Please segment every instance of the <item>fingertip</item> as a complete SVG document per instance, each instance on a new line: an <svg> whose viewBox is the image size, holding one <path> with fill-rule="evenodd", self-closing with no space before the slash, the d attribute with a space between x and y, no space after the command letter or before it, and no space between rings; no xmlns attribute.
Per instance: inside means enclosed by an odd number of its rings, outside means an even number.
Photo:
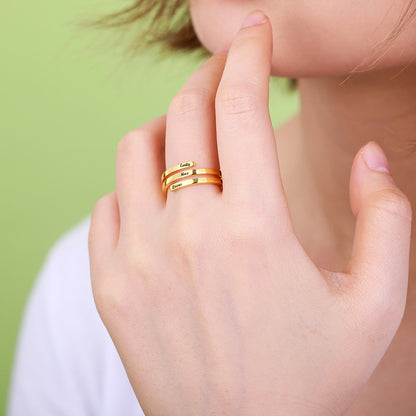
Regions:
<svg viewBox="0 0 416 416"><path fill-rule="evenodd" d="M376 141L370 141L362 148L361 152L360 152L367 167L372 170L380 172L391 173L388 161L386 156L382 148Z"/></svg>
<svg viewBox="0 0 416 416"><path fill-rule="evenodd" d="M267 16L262 10L257 9L251 12L245 19L240 27L240 31L244 29L251 28L256 29L260 27L261 28L270 26L270 29L266 29L270 31L269 38L270 36L270 55L273 51L273 40L272 31L270 19ZM270 23L269 25L263 25L267 22Z"/></svg>
<svg viewBox="0 0 416 416"><path fill-rule="evenodd" d="M222 52L228 52L228 51L230 47L230 45L225 45L227 46L223 46L218 49L214 51L214 54L220 54Z"/></svg>
<svg viewBox="0 0 416 416"><path fill-rule="evenodd" d="M372 140L359 149L353 161L351 170L349 187L351 207L355 216L357 216L359 210L362 202L365 196L376 189L397 187L391 173L387 158L381 146L376 142Z"/></svg>
<svg viewBox="0 0 416 416"><path fill-rule="evenodd" d="M268 19L264 12L260 10L254 10L246 17L241 26L240 29L243 29L247 27L259 25L265 23Z"/></svg>

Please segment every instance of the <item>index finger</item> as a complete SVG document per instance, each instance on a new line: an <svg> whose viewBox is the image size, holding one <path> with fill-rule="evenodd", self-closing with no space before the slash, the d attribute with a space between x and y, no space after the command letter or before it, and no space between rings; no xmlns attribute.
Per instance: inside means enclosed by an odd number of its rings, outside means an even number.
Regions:
<svg viewBox="0 0 416 416"><path fill-rule="evenodd" d="M241 28L231 44L222 77L216 95L217 146L223 179L223 197L237 203L257 204L279 210L282 216L287 208L280 172L274 131L269 112L269 85L273 44L271 26L269 21L262 12L257 11L249 15L245 22L256 24Z"/></svg>

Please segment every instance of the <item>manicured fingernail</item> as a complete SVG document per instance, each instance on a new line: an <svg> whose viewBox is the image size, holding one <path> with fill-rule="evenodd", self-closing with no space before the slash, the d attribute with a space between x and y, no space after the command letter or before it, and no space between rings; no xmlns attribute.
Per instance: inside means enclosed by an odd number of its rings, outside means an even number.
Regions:
<svg viewBox="0 0 416 416"><path fill-rule="evenodd" d="M386 157L384 153L380 148L375 142L370 142L364 147L363 154L363 158L368 167L372 170L384 172L391 173L389 165Z"/></svg>
<svg viewBox="0 0 416 416"><path fill-rule="evenodd" d="M264 23L267 19L263 12L256 10L248 15L244 21L240 29L250 26L252 26Z"/></svg>

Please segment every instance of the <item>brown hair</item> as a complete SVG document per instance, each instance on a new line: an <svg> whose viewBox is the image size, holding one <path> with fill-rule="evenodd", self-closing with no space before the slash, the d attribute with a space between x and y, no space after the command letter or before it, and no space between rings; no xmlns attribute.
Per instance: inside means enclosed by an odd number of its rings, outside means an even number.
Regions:
<svg viewBox="0 0 416 416"><path fill-rule="evenodd" d="M130 53L135 54L140 50L150 46L160 46L159 52L170 52L174 51L195 52L202 57L208 58L212 54L200 42L193 28L187 0L135 0L133 4L119 11L107 14L101 17L80 24L89 27L120 27L141 21L142 23L146 22L147 26L136 36L129 49ZM409 0L408 4L401 15L398 23L388 36L373 48L373 52L356 67L354 71L368 59L381 53L400 33L416 14L416 0ZM288 86L291 91L296 90L298 79L288 78Z"/></svg>

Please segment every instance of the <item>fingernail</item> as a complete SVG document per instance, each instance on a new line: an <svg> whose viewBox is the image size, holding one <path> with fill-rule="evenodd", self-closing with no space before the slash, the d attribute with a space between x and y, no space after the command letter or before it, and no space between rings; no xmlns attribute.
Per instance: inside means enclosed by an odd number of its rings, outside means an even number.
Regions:
<svg viewBox="0 0 416 416"><path fill-rule="evenodd" d="M372 170L384 172L391 173L389 165L386 157L384 153L378 145L374 142L370 142L364 147L363 154L363 158L368 167Z"/></svg>
<svg viewBox="0 0 416 416"><path fill-rule="evenodd" d="M256 25L264 23L267 19L263 12L256 10L248 15L244 21L241 27L241 29L247 27Z"/></svg>
<svg viewBox="0 0 416 416"><path fill-rule="evenodd" d="M229 46L224 46L214 51L214 54L217 53L225 51L228 51L230 46L228 45Z"/></svg>

